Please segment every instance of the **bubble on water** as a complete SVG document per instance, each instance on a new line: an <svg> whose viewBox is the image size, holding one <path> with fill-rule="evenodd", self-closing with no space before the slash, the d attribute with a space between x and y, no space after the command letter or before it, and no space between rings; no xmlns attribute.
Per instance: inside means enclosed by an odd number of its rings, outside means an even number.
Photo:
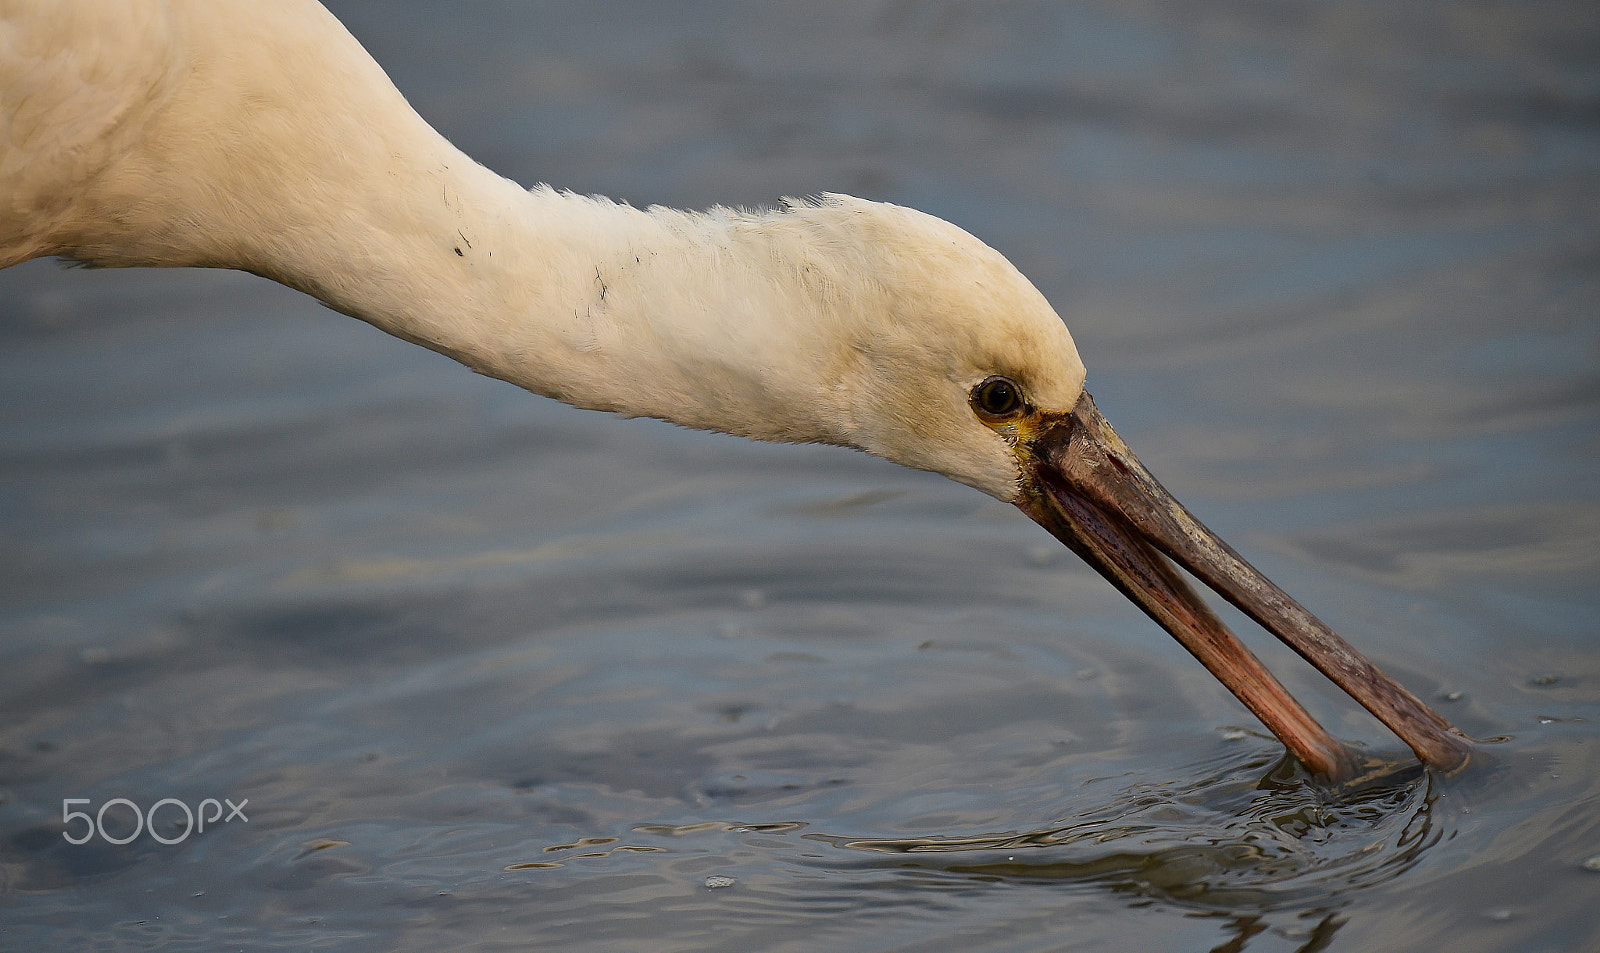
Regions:
<svg viewBox="0 0 1600 953"><path fill-rule="evenodd" d="M735 878L721 875L713 875L705 878L704 882L704 886L711 889L725 888L730 887L736 884Z"/></svg>

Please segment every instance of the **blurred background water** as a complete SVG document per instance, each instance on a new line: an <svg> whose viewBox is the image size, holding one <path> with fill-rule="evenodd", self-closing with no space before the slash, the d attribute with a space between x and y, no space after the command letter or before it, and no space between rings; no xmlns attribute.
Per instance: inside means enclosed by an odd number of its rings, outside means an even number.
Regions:
<svg viewBox="0 0 1600 953"><path fill-rule="evenodd" d="M526 185L541 181L645 205L773 204L781 196L837 190L918 207L957 222L1008 255L1054 302L1090 366L1090 387L1107 416L1173 492L1288 590L1476 738L1496 739L1467 771L1446 778L1408 767L1396 741L1286 652L1239 625L1286 682L1339 735L1365 740L1388 766L1363 782L1332 788L1278 763L1281 750L1186 654L1098 578L1008 506L856 453L765 445L575 411L466 371L250 276L213 272L66 272L48 261L0 272L0 946L11 949L1142 950L1600 950L1600 9L1591 3L1273 2L615 4L340 0L330 4L421 112L467 152ZM244 801L247 821L218 822L169 846L143 832L126 844L66 842L63 801ZM182 810L163 807L157 832L182 835ZM103 816L120 840L133 825L127 805Z"/></svg>

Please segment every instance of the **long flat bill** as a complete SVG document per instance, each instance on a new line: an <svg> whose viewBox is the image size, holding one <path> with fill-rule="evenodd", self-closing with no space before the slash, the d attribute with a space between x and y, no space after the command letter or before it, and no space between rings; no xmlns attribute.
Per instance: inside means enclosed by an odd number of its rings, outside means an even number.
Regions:
<svg viewBox="0 0 1600 953"><path fill-rule="evenodd" d="M1337 779L1351 775L1360 761L1353 749L1324 730L1203 602L1172 565L1174 561L1297 652L1398 735L1425 764L1447 769L1463 765L1471 753L1471 740L1374 665L1246 561L1195 518L1150 475L1099 412L1087 392L1070 414L1057 416L1033 444L1036 473L1018 506L1096 569L1188 649L1273 732L1310 771Z"/></svg>

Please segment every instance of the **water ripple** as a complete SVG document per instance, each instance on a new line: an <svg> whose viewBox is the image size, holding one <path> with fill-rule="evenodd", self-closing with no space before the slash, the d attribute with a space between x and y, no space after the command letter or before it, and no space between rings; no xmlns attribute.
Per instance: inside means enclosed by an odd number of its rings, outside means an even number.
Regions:
<svg viewBox="0 0 1600 953"><path fill-rule="evenodd" d="M812 833L805 836L845 850L890 856L860 862L861 867L900 871L965 884L984 882L1080 884L1211 911L1270 910L1336 897L1397 878L1446 834L1435 815L1436 777L1412 764L1372 761L1359 779L1334 786L1312 779L1290 761L1261 758L1206 774L1198 780L1131 783L1105 792L1101 805L1077 813L1071 821L1036 830L902 838L883 838Z"/></svg>

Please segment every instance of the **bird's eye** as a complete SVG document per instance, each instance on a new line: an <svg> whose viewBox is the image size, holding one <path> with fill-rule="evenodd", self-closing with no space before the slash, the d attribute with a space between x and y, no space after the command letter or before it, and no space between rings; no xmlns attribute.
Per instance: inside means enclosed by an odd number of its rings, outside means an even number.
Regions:
<svg viewBox="0 0 1600 953"><path fill-rule="evenodd" d="M1013 416L1023 410L1025 406L1020 387L1012 381L1004 377L994 376L983 381L974 388L971 396L972 404L979 414L987 418L1005 418Z"/></svg>

